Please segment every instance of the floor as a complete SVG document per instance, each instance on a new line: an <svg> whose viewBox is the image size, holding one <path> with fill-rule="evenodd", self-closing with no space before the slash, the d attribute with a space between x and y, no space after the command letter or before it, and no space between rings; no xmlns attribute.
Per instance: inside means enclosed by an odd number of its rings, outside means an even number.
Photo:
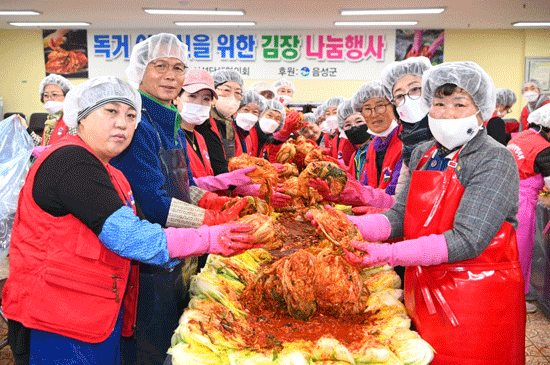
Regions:
<svg viewBox="0 0 550 365"><path fill-rule="evenodd" d="M539 310L535 313L527 315L527 321L525 345L526 349L526 365L550 365L550 320L546 318L542 311ZM10 365L14 364L9 346L0 350L0 365ZM5 258L0 264L0 279L6 278L8 274L9 258ZM0 320L0 342L6 337L6 327L4 322Z"/></svg>

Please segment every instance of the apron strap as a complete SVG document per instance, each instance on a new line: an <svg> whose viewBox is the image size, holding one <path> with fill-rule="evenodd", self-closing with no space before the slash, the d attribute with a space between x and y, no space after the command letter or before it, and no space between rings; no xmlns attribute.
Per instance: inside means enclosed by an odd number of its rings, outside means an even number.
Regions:
<svg viewBox="0 0 550 365"><path fill-rule="evenodd" d="M415 267L417 277L421 286L421 291L425 300L429 314L433 315L437 313L432 296L433 295L442 308L447 317L453 326L456 327L459 325L459 322L440 290L434 281L429 271L424 270L419 266Z"/></svg>
<svg viewBox="0 0 550 365"><path fill-rule="evenodd" d="M449 161L447 168L444 174L443 186L435 202L429 215L424 224L424 228L428 226L438 210L441 201L445 195L448 187L452 178L454 173L454 169L456 168L458 155L463 147L461 147L459 151L454 155L451 161Z"/></svg>

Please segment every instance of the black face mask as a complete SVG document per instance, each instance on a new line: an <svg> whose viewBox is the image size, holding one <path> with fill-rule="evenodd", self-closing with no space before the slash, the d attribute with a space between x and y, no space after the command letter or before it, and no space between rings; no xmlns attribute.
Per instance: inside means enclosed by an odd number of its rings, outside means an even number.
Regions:
<svg viewBox="0 0 550 365"><path fill-rule="evenodd" d="M354 145L360 145L367 141L370 137L370 135L368 132L368 127L366 123L364 123L353 127L346 131L345 132L346 135L349 141Z"/></svg>

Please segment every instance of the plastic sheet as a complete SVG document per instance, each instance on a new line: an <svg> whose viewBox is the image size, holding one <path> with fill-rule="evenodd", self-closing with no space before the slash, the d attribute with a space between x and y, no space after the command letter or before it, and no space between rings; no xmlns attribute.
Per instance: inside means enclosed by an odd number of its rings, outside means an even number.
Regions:
<svg viewBox="0 0 550 365"><path fill-rule="evenodd" d="M15 115L4 120L0 121L0 261L4 259L8 254L9 245L19 194L30 166L30 158L32 150L34 146L31 138Z"/></svg>

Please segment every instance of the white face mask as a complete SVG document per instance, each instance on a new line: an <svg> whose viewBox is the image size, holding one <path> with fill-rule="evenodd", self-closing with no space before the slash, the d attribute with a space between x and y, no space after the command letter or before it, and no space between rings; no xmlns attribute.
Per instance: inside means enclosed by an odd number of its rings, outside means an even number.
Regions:
<svg viewBox="0 0 550 365"><path fill-rule="evenodd" d="M387 137L398 125L397 121L395 120L393 120L388 129L380 133L376 133L369 129L368 128L368 133L374 136L383 137Z"/></svg>
<svg viewBox="0 0 550 365"><path fill-rule="evenodd" d="M279 126L278 122L272 119L266 117L262 117L259 122L260 128L265 134L271 134L275 132Z"/></svg>
<svg viewBox="0 0 550 365"><path fill-rule="evenodd" d="M255 125L258 120L258 116L255 115L251 113L238 113L236 119L236 124L241 128L246 131L248 131Z"/></svg>
<svg viewBox="0 0 550 365"><path fill-rule="evenodd" d="M182 109L179 113L182 119L186 122L192 125L199 125L205 122L209 118L210 114L210 106L207 106L199 104L192 103L188 103L182 102Z"/></svg>
<svg viewBox="0 0 550 365"><path fill-rule="evenodd" d="M408 95L406 95L404 101L401 105L396 107L398 113L402 121L413 124L417 123L424 118L429 111L430 107L425 104L421 97L415 100L411 99Z"/></svg>
<svg viewBox="0 0 550 365"><path fill-rule="evenodd" d="M219 96L216 102L215 107L219 113L223 116L227 118L231 117L238 109L241 101L237 100L233 95L229 97L223 97Z"/></svg>
<svg viewBox="0 0 550 365"><path fill-rule="evenodd" d="M436 119L428 116L429 127L435 139L446 148L450 150L465 144L475 137L477 132L483 127L479 125L477 117L478 112L468 117L457 119Z"/></svg>
<svg viewBox="0 0 550 365"><path fill-rule="evenodd" d="M338 129L338 123L337 116L333 115L326 118L326 121L328 125L330 132L328 133L331 133Z"/></svg>
<svg viewBox="0 0 550 365"><path fill-rule="evenodd" d="M539 94L533 91L528 91L523 94L523 95L526 100L526 101L531 103L536 101L538 99L539 95Z"/></svg>
<svg viewBox="0 0 550 365"><path fill-rule="evenodd" d="M44 107L49 114L54 114L58 112L63 109L63 102L55 101L47 101L44 105Z"/></svg>
<svg viewBox="0 0 550 365"><path fill-rule="evenodd" d="M330 128L328 123L327 120L324 120L320 125L321 132L324 133L329 134L330 132Z"/></svg>
<svg viewBox="0 0 550 365"><path fill-rule="evenodd" d="M292 101L292 97L291 97L288 95L278 95L279 100L284 106L288 106L288 104Z"/></svg>

